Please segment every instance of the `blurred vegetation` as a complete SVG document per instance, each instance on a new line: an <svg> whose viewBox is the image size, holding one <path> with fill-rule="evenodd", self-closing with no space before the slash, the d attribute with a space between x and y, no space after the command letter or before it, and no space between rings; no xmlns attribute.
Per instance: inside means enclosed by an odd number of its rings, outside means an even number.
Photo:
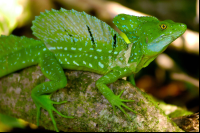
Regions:
<svg viewBox="0 0 200 133"><path fill-rule="evenodd" d="M13 128L17 127L18 128L24 128L25 127L22 121L24 120L17 119L7 115L0 114L0 132L9 131Z"/></svg>
<svg viewBox="0 0 200 133"><path fill-rule="evenodd" d="M112 0L108 1L104 0L50 0L46 1L42 0L0 0L0 35L2 34L6 35L13 34L20 36L24 35L25 36L35 38L32 34L31 27L31 23L35 16L37 16L46 10L57 9L61 7L68 9L74 9L78 11L84 11L104 21L110 25L115 29L119 31L112 23L113 17L119 13L124 13L138 15L153 15L161 20L170 19L177 22L185 23L188 27L187 32L170 46L168 49L146 68L142 69L136 76L136 85L146 92L167 103L176 105L193 112L199 112L199 48L199 0L122 0Z"/></svg>

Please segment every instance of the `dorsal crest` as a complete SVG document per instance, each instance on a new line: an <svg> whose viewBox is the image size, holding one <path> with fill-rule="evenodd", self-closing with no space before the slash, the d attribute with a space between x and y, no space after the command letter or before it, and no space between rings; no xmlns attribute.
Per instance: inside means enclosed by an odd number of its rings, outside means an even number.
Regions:
<svg viewBox="0 0 200 133"><path fill-rule="evenodd" d="M45 43L45 44L49 49L50 50L55 53L64 49L70 45L77 48L82 48L82 53L85 49L85 51L94 50L110 51L111 49L113 53L116 49L121 49L121 47L125 47L125 42L121 36L113 29L107 24L93 16L88 15L84 12L78 12L74 10L66 10L62 8L60 9L62 10L57 10L47 11L39 16L33 21L33 26L30 28L33 30L33 34Z"/></svg>

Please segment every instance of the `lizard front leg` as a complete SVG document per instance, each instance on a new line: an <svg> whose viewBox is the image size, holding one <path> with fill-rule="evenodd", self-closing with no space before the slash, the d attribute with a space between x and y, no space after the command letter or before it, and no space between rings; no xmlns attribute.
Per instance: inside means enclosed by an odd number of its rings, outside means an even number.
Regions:
<svg viewBox="0 0 200 133"><path fill-rule="evenodd" d="M129 82L134 86L136 86L134 76L134 74L131 75L127 77Z"/></svg>
<svg viewBox="0 0 200 133"><path fill-rule="evenodd" d="M46 82L45 82L36 86L32 91L31 94L31 96L36 105L37 111L37 115L36 119L37 121L37 125L39 125L40 108L42 107L43 108L48 111L49 114L51 118L56 131L58 131L55 120L54 119L53 114L52 112L54 111L63 117L68 118L72 118L74 117L66 116L57 111L53 106L53 104L59 104L67 102L68 101L58 102L54 102L50 100L50 95L57 90L65 87L67 83L67 80L63 70L61 66L55 57L50 51L46 51L43 55L40 56L39 63L42 72L47 78L51 80L52 81Z"/></svg>
<svg viewBox="0 0 200 133"><path fill-rule="evenodd" d="M99 90L103 95L111 104L113 108L114 112L115 112L115 106L116 106L129 118L130 118L123 108L122 107L122 106L127 109L131 111L132 112L136 113L136 112L124 104L123 102L132 102L135 100L124 100L119 97L122 95L122 94L124 90L122 91L121 92L119 95L115 95L110 88L107 87L106 84L112 83L116 81L118 79L122 77L127 76L128 72L129 73L128 69L125 68L123 69L114 70L108 73L100 78L96 81L96 85Z"/></svg>

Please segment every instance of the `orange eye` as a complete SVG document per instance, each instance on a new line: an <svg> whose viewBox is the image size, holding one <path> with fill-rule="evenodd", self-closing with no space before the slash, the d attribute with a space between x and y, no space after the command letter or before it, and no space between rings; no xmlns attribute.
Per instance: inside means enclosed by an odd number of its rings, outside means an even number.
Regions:
<svg viewBox="0 0 200 133"><path fill-rule="evenodd" d="M163 24L162 25L161 23L160 28L163 30L167 28L167 25Z"/></svg>

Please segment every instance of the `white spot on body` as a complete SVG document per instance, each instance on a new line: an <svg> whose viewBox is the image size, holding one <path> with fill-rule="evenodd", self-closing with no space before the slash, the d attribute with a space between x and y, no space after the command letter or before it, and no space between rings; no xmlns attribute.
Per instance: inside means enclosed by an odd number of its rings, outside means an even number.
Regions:
<svg viewBox="0 0 200 133"><path fill-rule="evenodd" d="M86 47L88 42L86 40L85 45Z"/></svg>
<svg viewBox="0 0 200 133"><path fill-rule="evenodd" d="M95 51L101 52L102 50L103 49L98 49Z"/></svg>
<svg viewBox="0 0 200 133"><path fill-rule="evenodd" d="M104 68L104 64L103 64L100 62L98 62L98 65L102 68Z"/></svg>
<svg viewBox="0 0 200 133"><path fill-rule="evenodd" d="M78 66L80 65L75 61L72 62Z"/></svg>
<svg viewBox="0 0 200 133"><path fill-rule="evenodd" d="M57 49L62 49L64 47L57 47Z"/></svg>
<svg viewBox="0 0 200 133"><path fill-rule="evenodd" d="M76 48L75 47L71 47L71 50L76 50Z"/></svg>
<svg viewBox="0 0 200 133"><path fill-rule="evenodd" d="M90 65L88 66L93 67L91 63L88 64Z"/></svg>

